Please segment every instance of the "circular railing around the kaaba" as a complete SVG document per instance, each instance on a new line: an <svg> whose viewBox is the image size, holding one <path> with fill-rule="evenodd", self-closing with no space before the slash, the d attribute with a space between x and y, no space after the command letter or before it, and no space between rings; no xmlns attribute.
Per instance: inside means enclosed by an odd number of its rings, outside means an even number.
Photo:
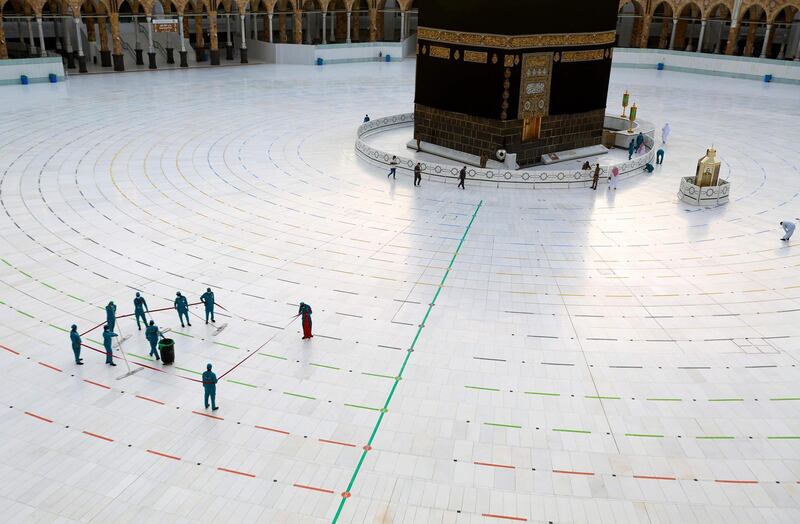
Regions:
<svg viewBox="0 0 800 524"><path fill-rule="evenodd" d="M374 119L358 127L355 146L356 152L360 157L373 164L389 168L392 156L397 156L399 164L395 167L412 171L417 162L421 163L422 175L430 180L442 182L457 182L459 169L458 165L423 161L393 152L384 151L371 147L365 139L371 135L395 128L412 126L414 122L414 113L403 113ZM593 171L573 170L552 170L543 169L521 170L485 169L472 166L468 168L468 178L473 182L500 187L517 187L521 186L533 189L585 187L591 186ZM601 165L601 183L613 166L618 166L622 180L643 173L646 164L654 162L655 151L653 150L654 136L653 126L640 121L640 128L645 129L645 144L648 149L646 153L624 162Z"/></svg>

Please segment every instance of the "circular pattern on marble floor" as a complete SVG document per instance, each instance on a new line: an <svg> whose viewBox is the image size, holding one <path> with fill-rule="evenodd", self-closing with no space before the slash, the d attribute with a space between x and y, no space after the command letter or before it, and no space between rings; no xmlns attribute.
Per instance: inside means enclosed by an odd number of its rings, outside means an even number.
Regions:
<svg viewBox="0 0 800 524"><path fill-rule="evenodd" d="M71 79L67 84L3 88L10 110L0 125L0 236L0 364L4 410L1 508L23 519L121 522L130 518L291 522L356 522L474 522L525 519L531 522L796 522L798 515L800 389L797 385L799 279L796 247L780 242L779 221L797 216L798 166L790 154L799 138L792 118L800 109L793 87L650 71L614 71L610 97L629 89L646 119L673 124L664 168L621 184L616 194L600 190L522 191L471 188L425 181L417 190L402 170L397 180L355 158L352 139L363 115L408 112L413 102L413 62L313 68L264 66L225 71L203 70ZM85 367L74 367L66 330L74 321L85 331L104 320L102 307L113 298L122 314L131 312L134 289L143 292L161 328L172 328L177 348L176 366L165 368L147 358L146 343L129 317L118 321L135 374L117 381L126 368L103 367L102 355L84 348ZM713 142L734 188L726 207L698 209L676 201L678 184ZM207 285L215 289L219 330L192 315L193 326L182 329L170 305L177 289L195 302ZM210 361L221 378L217 413L203 410L198 374ZM301 299L314 307L314 340L303 342L295 315ZM94 331L83 338L88 346L100 348Z"/></svg>

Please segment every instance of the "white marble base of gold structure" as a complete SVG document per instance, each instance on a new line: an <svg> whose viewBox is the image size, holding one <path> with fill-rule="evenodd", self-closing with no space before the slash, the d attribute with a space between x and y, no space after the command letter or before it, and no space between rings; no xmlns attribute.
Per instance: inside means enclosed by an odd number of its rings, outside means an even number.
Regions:
<svg viewBox="0 0 800 524"><path fill-rule="evenodd" d="M725 204L729 201L730 191L730 182L720 179L718 185L712 186L701 187L694 184L695 177L682 177L678 196L680 200L686 203L699 206L713 206Z"/></svg>

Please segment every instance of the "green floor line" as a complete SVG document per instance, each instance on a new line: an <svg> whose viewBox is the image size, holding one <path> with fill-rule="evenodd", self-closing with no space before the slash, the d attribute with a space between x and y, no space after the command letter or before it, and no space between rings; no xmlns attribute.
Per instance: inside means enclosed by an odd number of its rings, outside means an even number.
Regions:
<svg viewBox="0 0 800 524"><path fill-rule="evenodd" d="M23 315L32 319L34 319L36 318L32 315L23 311L16 309L15 309L19 314Z"/></svg>
<svg viewBox="0 0 800 524"><path fill-rule="evenodd" d="M102 346L103 344L103 342L93 339L89 338L86 340L88 340L93 343Z"/></svg>
<svg viewBox="0 0 800 524"><path fill-rule="evenodd" d="M718 399L708 399L709 402L742 402L745 400L742 398L722 398Z"/></svg>
<svg viewBox="0 0 800 524"><path fill-rule="evenodd" d="M681 402L684 400L680 398L646 398L647 401L660 401L677 402Z"/></svg>
<svg viewBox="0 0 800 524"><path fill-rule="evenodd" d="M58 289L44 282L40 282L42 285L53 290L57 290Z"/></svg>
<svg viewBox="0 0 800 524"><path fill-rule="evenodd" d="M332 366L316 363L311 362L309 365L317 367L335 370L340 370L340 368Z"/></svg>
<svg viewBox="0 0 800 524"><path fill-rule="evenodd" d="M480 390L485 391L499 392L500 390L495 388L491 388L474 386L465 385L464 387L468 389Z"/></svg>
<svg viewBox="0 0 800 524"><path fill-rule="evenodd" d="M11 263L10 263L6 260L5 259L1 259L7 266L12 267L13 267Z"/></svg>
<svg viewBox="0 0 800 524"><path fill-rule="evenodd" d="M572 433L583 434L591 434L591 431L589 430L567 429L563 428L553 428L553 430L551 431L558 432Z"/></svg>
<svg viewBox="0 0 800 524"><path fill-rule="evenodd" d="M47 324L51 327L54 328L63 332L70 332L66 329L62 328L62 327L51 324Z"/></svg>
<svg viewBox="0 0 800 524"><path fill-rule="evenodd" d="M800 440L800 436L768 436L767 439L770 440Z"/></svg>
<svg viewBox="0 0 800 524"><path fill-rule="evenodd" d="M522 429L522 426L519 425L507 424L498 423L484 422L484 426L485 425L496 427L500 427L516 429Z"/></svg>
<svg viewBox="0 0 800 524"><path fill-rule="evenodd" d="M447 269L444 274L435 294L428 307L423 319L418 328L408 352L407 352L397 377L399 379L394 381L380 414L375 424L367 445L371 446L398 385L402 376L411 354L414 349L432 309L451 270L454 262L469 232L482 205L483 201L481 200L476 207L468 224L466 227ZM356 466L346 489L349 494L357 478L367 454L366 448L361 454L360 458ZM332 520L332 524L337 523L347 499L344 495L340 501L338 508Z"/></svg>
<svg viewBox="0 0 800 524"><path fill-rule="evenodd" d="M391 380L395 380L397 377L386 375L374 373L366 372L361 372L362 375L370 376L380 378L390 379Z"/></svg>
<svg viewBox="0 0 800 524"><path fill-rule="evenodd" d="M781 397L777 398L770 398L771 401L796 401L800 400L800 397Z"/></svg>
<svg viewBox="0 0 800 524"><path fill-rule="evenodd" d="M350 407L361 409L369 410L372 411L381 412L382 410L381 408L377 408L363 405L346 403L343 405Z"/></svg>
<svg viewBox="0 0 800 524"><path fill-rule="evenodd" d="M178 367L179 366L174 366L174 368L179 370L187 372L198 375L202 375L202 373L200 372L184 368Z"/></svg>
<svg viewBox="0 0 800 524"><path fill-rule="evenodd" d="M233 345L215 341L214 340L213 344L229 348L236 349L241 349L237 346Z"/></svg>
<svg viewBox="0 0 800 524"><path fill-rule="evenodd" d="M234 380L230 379L226 379L227 382L229 382L240 385L253 388L257 388L258 386L247 383Z"/></svg>
<svg viewBox="0 0 800 524"><path fill-rule="evenodd" d="M550 396L554 397L561 396L561 394L560 393L556 393L540 392L527 391L523 393L530 395L543 396Z"/></svg>
<svg viewBox="0 0 800 524"><path fill-rule="evenodd" d="M29 278L32 279L34 278L29 274L21 270L17 269L17 271Z"/></svg>
<svg viewBox="0 0 800 524"><path fill-rule="evenodd" d="M289 360L285 357L284 357L267 353L262 353L259 353L259 355L268 357L281 360Z"/></svg>
<svg viewBox="0 0 800 524"><path fill-rule="evenodd" d="M192 335L173 330L169 332L172 333L186 337L191 338L196 338Z"/></svg>
<svg viewBox="0 0 800 524"><path fill-rule="evenodd" d="M732 440L736 438L733 436L697 436L696 439L701 440Z"/></svg>
<svg viewBox="0 0 800 524"><path fill-rule="evenodd" d="M68 297L78 301L86 303L86 301L80 298L70 294L67 294Z"/></svg>
<svg viewBox="0 0 800 524"><path fill-rule="evenodd" d="M315 398L316 397L299 394L284 391L283 394L295 397L302 398L310 400L318 400Z"/></svg>
<svg viewBox="0 0 800 524"><path fill-rule="evenodd" d="M625 436L632 437L653 438L664 438L664 435L660 434L647 434L629 433L625 433Z"/></svg>
<svg viewBox="0 0 800 524"><path fill-rule="evenodd" d="M620 400L621 398L622 397L612 396L585 396L584 398L588 399L607 400Z"/></svg>

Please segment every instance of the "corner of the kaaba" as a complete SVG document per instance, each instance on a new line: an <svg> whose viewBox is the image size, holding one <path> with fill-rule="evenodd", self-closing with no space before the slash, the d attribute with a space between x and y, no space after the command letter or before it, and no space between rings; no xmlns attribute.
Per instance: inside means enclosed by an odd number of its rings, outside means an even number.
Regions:
<svg viewBox="0 0 800 524"><path fill-rule="evenodd" d="M475 156L494 158L500 149L515 155L521 167L536 165L545 154L597 145L601 142L613 47L615 42L618 4L615 0L495 0L423 0L419 6L415 108L415 139Z"/></svg>

